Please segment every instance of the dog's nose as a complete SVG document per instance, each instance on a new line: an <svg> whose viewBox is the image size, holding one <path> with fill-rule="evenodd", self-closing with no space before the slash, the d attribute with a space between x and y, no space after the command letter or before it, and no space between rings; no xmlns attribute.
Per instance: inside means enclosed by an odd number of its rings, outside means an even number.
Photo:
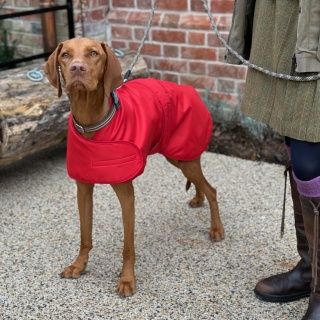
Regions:
<svg viewBox="0 0 320 320"><path fill-rule="evenodd" d="M70 67L70 71L75 74L81 74L85 72L86 70L86 68L80 63L73 63Z"/></svg>

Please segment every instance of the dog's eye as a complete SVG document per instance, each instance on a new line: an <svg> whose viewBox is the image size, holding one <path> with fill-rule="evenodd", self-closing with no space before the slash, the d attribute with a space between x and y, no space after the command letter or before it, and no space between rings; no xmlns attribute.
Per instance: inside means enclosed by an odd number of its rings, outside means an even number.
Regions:
<svg viewBox="0 0 320 320"><path fill-rule="evenodd" d="M99 54L95 51L93 51L89 54L93 57L99 56L97 55Z"/></svg>
<svg viewBox="0 0 320 320"><path fill-rule="evenodd" d="M69 57L68 53L64 52L66 53L64 53L61 55L63 59L64 58L68 58Z"/></svg>

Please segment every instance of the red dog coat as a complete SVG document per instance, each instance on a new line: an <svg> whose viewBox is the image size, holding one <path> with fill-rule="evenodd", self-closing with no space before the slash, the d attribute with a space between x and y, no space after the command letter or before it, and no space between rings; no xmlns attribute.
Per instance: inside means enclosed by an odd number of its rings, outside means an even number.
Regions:
<svg viewBox="0 0 320 320"><path fill-rule="evenodd" d="M188 161L198 158L206 149L212 133L212 118L207 108L193 88L189 86L151 79L137 79L125 83L116 90L121 106L109 124L95 133L92 139L85 138L75 130L71 114L69 121L69 128L67 150L67 168L69 176L73 179L87 183L115 184L130 181L143 173L146 163L147 156L156 153L179 160Z"/></svg>

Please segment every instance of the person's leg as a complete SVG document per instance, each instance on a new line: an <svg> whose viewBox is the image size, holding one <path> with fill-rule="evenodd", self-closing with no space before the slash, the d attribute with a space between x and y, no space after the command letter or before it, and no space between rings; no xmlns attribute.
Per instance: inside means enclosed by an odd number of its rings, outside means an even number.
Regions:
<svg viewBox="0 0 320 320"><path fill-rule="evenodd" d="M301 206L300 199L295 180L293 178L290 154L290 143L289 139L286 139L285 147L288 153L289 159L286 170L288 170L291 187L291 193L293 204L294 218L297 242L297 250L301 258L297 265L290 271L265 278L259 281L256 285L254 291L257 297L263 300L273 302L287 302L310 296L311 270L311 260L308 252L309 248L307 239L305 233L304 224Z"/></svg>
<svg viewBox="0 0 320 320"><path fill-rule="evenodd" d="M319 245L320 239L319 228L320 190L320 143L310 143L291 139L291 143L292 153L291 151L294 176L300 196L305 229L309 247L309 254L311 258L312 266L312 282L311 286L312 292L309 301L309 305L303 320L320 320L320 280Z"/></svg>
<svg viewBox="0 0 320 320"><path fill-rule="evenodd" d="M304 181L308 183L302 183L301 187L304 187L309 184L312 189L318 185L318 179L320 182L320 143L313 143L291 139L290 140L290 144L292 164L294 172L295 177L299 181ZM298 188L300 187L298 184ZM317 185L314 184L317 183Z"/></svg>

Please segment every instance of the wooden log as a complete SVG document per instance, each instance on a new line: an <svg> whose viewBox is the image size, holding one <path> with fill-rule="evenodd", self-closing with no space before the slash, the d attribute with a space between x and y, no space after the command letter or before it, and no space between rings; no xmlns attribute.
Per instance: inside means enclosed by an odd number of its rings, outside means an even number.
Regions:
<svg viewBox="0 0 320 320"><path fill-rule="evenodd" d="M21 159L26 156L55 145L63 141L67 135L67 124L70 111L70 106L68 96L64 93L61 98L57 98L57 90L51 86L45 76L41 81L37 82L31 81L27 76L27 72L36 68L44 75L43 68L45 63L36 63L28 66L2 71L0 73L0 165L5 165ZM132 71L131 78L137 78L148 77L148 69L144 60L140 56ZM126 51L124 57L119 59L124 74L128 69L135 56L135 52L131 51Z"/></svg>

